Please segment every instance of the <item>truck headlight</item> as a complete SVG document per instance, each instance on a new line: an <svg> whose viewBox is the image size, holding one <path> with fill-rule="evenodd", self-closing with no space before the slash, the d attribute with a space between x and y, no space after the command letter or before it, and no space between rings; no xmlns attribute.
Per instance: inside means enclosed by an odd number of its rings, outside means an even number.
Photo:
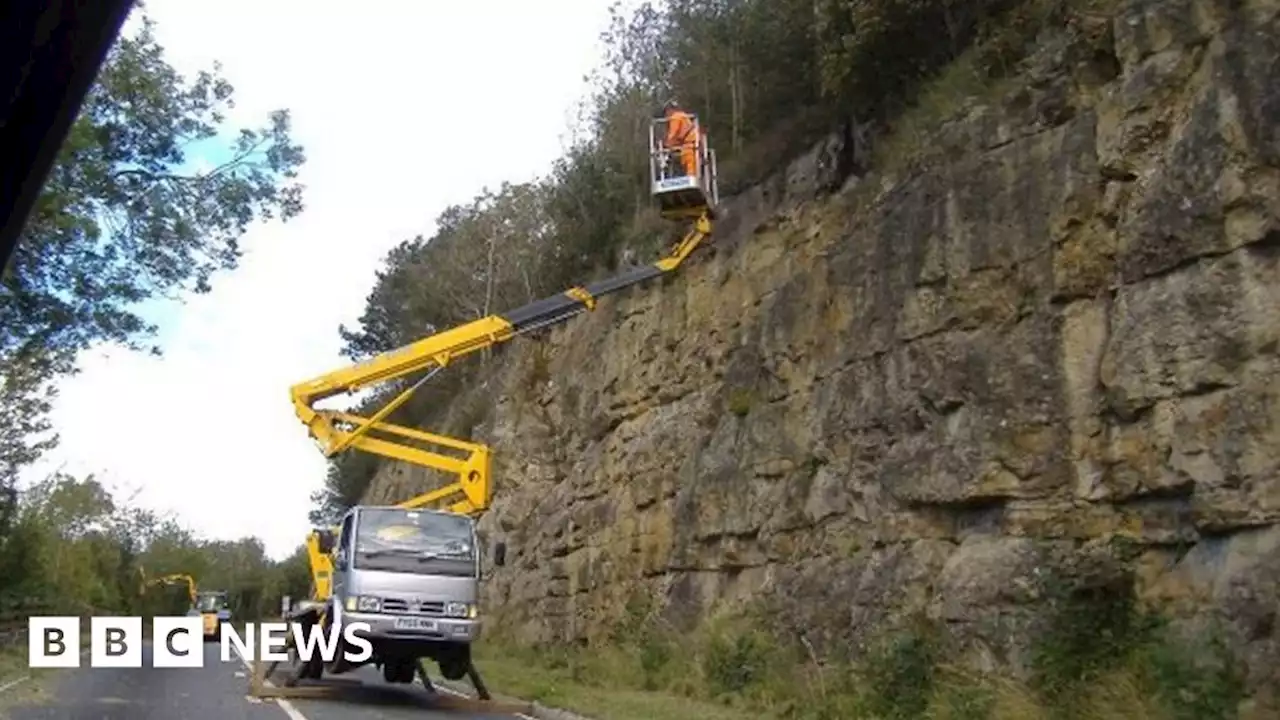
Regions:
<svg viewBox="0 0 1280 720"><path fill-rule="evenodd" d="M447 604L445 611L447 616L458 618L473 618L477 615L475 606L467 603L452 602Z"/></svg>
<svg viewBox="0 0 1280 720"><path fill-rule="evenodd" d="M346 605L347 610L353 612L380 612L381 607L379 598L372 596L357 596L348 598Z"/></svg>

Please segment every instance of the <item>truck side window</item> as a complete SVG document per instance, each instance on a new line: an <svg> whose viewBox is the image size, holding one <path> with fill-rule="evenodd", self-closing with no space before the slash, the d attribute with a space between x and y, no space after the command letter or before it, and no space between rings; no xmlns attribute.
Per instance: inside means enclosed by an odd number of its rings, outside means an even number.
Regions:
<svg viewBox="0 0 1280 720"><path fill-rule="evenodd" d="M338 540L338 553L345 556L350 557L350 551L352 544L352 533L354 521L354 515L348 515L343 521L340 532L340 536Z"/></svg>

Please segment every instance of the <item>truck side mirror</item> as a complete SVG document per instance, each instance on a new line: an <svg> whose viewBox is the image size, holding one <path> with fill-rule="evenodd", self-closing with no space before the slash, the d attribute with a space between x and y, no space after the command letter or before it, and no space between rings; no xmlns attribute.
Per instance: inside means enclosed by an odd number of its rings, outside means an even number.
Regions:
<svg viewBox="0 0 1280 720"><path fill-rule="evenodd" d="M495 544L493 555L493 561L494 565L500 567L505 565L506 552L507 548L505 542L500 541Z"/></svg>

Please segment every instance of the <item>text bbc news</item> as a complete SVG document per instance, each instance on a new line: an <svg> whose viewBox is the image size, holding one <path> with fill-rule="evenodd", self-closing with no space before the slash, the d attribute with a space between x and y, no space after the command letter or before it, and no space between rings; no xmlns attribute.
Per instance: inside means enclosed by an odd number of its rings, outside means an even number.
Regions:
<svg viewBox="0 0 1280 720"><path fill-rule="evenodd" d="M346 662L364 663L372 654L372 645L365 636L370 630L368 623L345 623L340 633L333 627L327 633L316 624L304 629L299 623L245 623L243 635L229 623L221 624L219 641L221 662L260 660L270 662L290 660L285 646L290 632L300 660L307 661L318 655L324 662L333 662L341 649ZM89 637L89 667L130 668L143 667L144 621L142 617L113 617L91 617ZM29 666L34 668L81 667L81 618L73 616L32 616L29 621ZM202 619L198 616L157 616L152 619L152 638L151 667L198 668L204 666L205 660Z"/></svg>

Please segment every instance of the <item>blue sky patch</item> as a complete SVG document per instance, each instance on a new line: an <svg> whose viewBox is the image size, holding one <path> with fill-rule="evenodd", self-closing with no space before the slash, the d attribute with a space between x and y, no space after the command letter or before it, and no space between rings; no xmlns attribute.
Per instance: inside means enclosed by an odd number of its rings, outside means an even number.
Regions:
<svg viewBox="0 0 1280 720"><path fill-rule="evenodd" d="M185 161L174 169L177 174L194 174L203 169L214 168L235 158L234 145L237 132L231 132L191 143L184 148ZM131 309L147 322L157 327L157 332L151 342L163 349L167 348L174 331L179 325L186 308L184 300L188 293L179 298L154 298L138 304Z"/></svg>

